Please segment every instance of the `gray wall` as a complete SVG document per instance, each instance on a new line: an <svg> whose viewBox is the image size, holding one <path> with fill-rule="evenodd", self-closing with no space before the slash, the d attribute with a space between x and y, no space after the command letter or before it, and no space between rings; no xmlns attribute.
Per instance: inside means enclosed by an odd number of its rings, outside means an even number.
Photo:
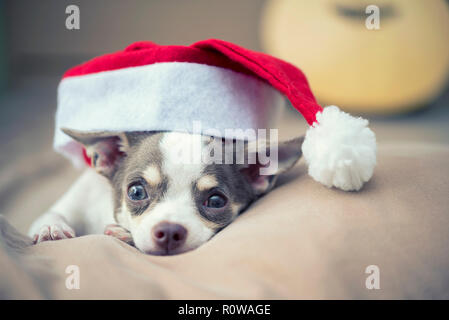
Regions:
<svg viewBox="0 0 449 320"><path fill-rule="evenodd" d="M142 40L150 40L162 44L189 44L199 40L214 37L234 42L253 49L260 49L258 28L260 14L265 0L95 0L8 0L6 4L6 41L11 72L15 74L37 73L56 74L61 72L70 65L100 54L118 50L135 41ZM65 9L68 4L77 4L80 9L81 30L66 30L65 25L66 16Z"/></svg>

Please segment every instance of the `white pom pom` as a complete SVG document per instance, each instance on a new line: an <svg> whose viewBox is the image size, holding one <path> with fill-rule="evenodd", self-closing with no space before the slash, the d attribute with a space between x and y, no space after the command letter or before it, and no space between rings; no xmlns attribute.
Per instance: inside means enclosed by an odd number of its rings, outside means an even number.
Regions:
<svg viewBox="0 0 449 320"><path fill-rule="evenodd" d="M316 115L316 121L308 130L302 148L305 159L309 167L309 175L319 182L329 187L333 186L346 191L358 190L371 178L376 162L376 141L375 134L368 127L368 120L361 118L356 118L342 111L337 106L329 106Z"/></svg>

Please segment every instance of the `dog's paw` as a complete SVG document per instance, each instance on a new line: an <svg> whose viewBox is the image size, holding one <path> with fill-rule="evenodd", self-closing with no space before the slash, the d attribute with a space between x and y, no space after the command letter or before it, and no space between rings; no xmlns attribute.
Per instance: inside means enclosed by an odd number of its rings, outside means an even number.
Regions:
<svg viewBox="0 0 449 320"><path fill-rule="evenodd" d="M133 245L134 244L132 236L129 230L128 230L117 224L110 224L105 227L104 234L107 235L112 236L131 245Z"/></svg>
<svg viewBox="0 0 449 320"><path fill-rule="evenodd" d="M42 226L37 233L33 236L33 240L35 244L45 241L57 240L73 238L76 236L74 230L65 223L56 223L58 224L46 225Z"/></svg>

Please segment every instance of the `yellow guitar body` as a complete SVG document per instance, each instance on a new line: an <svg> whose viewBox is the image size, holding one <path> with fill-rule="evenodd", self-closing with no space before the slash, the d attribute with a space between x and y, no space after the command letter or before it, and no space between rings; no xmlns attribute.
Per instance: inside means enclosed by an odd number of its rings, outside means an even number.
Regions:
<svg viewBox="0 0 449 320"><path fill-rule="evenodd" d="M318 100L323 104L335 104L350 112L385 114L404 112L424 105L436 97L445 86L449 71L449 5L443 0L368 0L269 0L264 11L262 23L262 41L267 52L295 64L304 71ZM375 4L379 9L379 29L368 29L365 21L371 14L366 12L366 7Z"/></svg>

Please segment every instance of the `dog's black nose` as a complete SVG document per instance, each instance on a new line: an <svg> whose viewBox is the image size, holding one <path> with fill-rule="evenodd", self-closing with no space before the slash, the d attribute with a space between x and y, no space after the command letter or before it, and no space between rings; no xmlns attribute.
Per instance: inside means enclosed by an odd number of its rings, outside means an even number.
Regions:
<svg viewBox="0 0 449 320"><path fill-rule="evenodd" d="M182 225L173 223L165 222L161 222L153 228L152 232L152 236L156 244L162 249L170 251L175 249L181 246L185 242L187 235L187 231Z"/></svg>

